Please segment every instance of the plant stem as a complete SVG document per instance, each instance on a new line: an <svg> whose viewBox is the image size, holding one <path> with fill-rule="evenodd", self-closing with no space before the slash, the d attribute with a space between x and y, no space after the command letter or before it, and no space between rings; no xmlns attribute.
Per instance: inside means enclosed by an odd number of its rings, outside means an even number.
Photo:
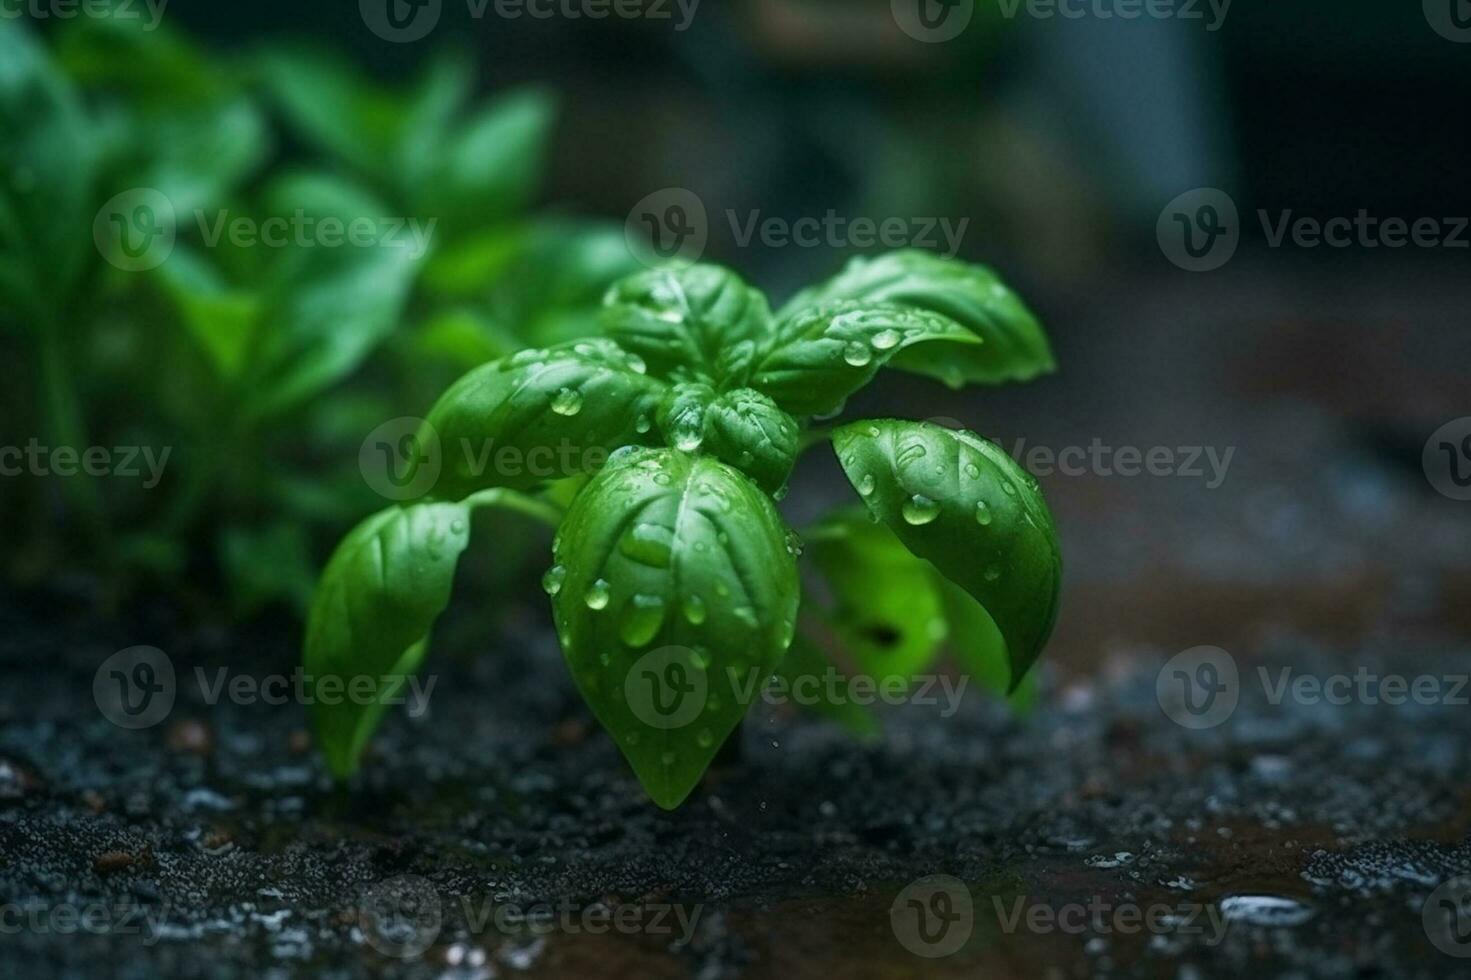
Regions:
<svg viewBox="0 0 1471 980"><path fill-rule="evenodd" d="M43 395L43 415L48 429L47 438L55 445L72 447L79 454L86 451L86 434L80 402L64 347L57 318L47 314L38 325ZM65 481L63 492L79 510L91 530L104 537L109 533L95 484L83 479Z"/></svg>
<svg viewBox="0 0 1471 980"><path fill-rule="evenodd" d="M504 488L495 488L477 493L467 498L465 502L472 507L491 506L500 507L535 519L554 529L560 525L565 512L552 503L515 491Z"/></svg>

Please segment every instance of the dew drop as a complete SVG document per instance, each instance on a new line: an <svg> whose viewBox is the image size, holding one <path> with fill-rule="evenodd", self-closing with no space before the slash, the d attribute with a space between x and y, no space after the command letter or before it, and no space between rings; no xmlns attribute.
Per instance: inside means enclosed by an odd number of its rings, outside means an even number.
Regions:
<svg viewBox="0 0 1471 980"><path fill-rule="evenodd" d="M981 472L978 466L973 463L966 463L963 469L966 476L971 479L975 479L979 478Z"/></svg>
<svg viewBox="0 0 1471 980"><path fill-rule="evenodd" d="M940 510L939 504L929 498L919 494L915 494L905 501L901 508L902 516L907 523L917 526L928 524L933 521L939 516Z"/></svg>
<svg viewBox="0 0 1471 980"><path fill-rule="evenodd" d="M874 334L871 340L872 346L877 350L889 350L897 346L902 338L898 331L890 328L886 328Z"/></svg>
<svg viewBox="0 0 1471 980"><path fill-rule="evenodd" d="M986 581L991 582L997 581L1001 576L1001 572L998 566L990 565L984 571L984 577Z"/></svg>
<svg viewBox="0 0 1471 980"><path fill-rule="evenodd" d="M799 557L803 554L804 544L800 536L794 531L788 531L785 537L785 546L787 553L795 557Z"/></svg>
<svg viewBox="0 0 1471 980"><path fill-rule="evenodd" d="M759 627L759 621L754 609L748 606L740 606L732 609L732 614L744 625L752 629Z"/></svg>
<svg viewBox="0 0 1471 980"><path fill-rule="evenodd" d="M707 612L703 599L697 595L689 595L682 601L682 610L685 618L690 624L699 625L705 621Z"/></svg>
<svg viewBox="0 0 1471 980"><path fill-rule="evenodd" d="M665 612L664 600L659 596L643 594L636 594L624 609L619 626L620 639L628 646L637 648L647 645L657 634L663 623Z"/></svg>
<svg viewBox="0 0 1471 980"><path fill-rule="evenodd" d="M862 496L871 496L876 491L876 481L872 474L865 474L861 479L857 488Z"/></svg>
<svg viewBox="0 0 1471 980"><path fill-rule="evenodd" d="M662 525L645 522L641 522L633 525L620 541L620 552L626 557L641 564L657 568L669 568L672 556L673 534L672 530Z"/></svg>
<svg viewBox="0 0 1471 980"><path fill-rule="evenodd" d="M856 341L848 343L844 348L843 355L845 362L854 367L861 367L870 363L872 359L872 354L869 348L865 345Z"/></svg>
<svg viewBox="0 0 1471 980"><path fill-rule="evenodd" d="M1014 485L1008 482L1003 482L1002 485L1003 491L1009 496L1016 496L1017 491Z"/></svg>
<svg viewBox="0 0 1471 980"><path fill-rule="evenodd" d="M894 460L899 466L904 467L912 465L927 455L927 450L924 444L916 441L899 448Z"/></svg>
<svg viewBox="0 0 1471 980"><path fill-rule="evenodd" d="M542 577L542 587L549 596L556 596L560 591L567 572L564 566L559 564L551 566Z"/></svg>
<svg viewBox="0 0 1471 980"><path fill-rule="evenodd" d="M550 407L557 414L570 417L579 413L582 407L583 399L581 393L571 388L563 387L554 397Z"/></svg>
<svg viewBox="0 0 1471 980"><path fill-rule="evenodd" d="M451 532L456 535L460 535L466 533L466 525L464 521L460 519L454 519L451 524Z"/></svg>
<svg viewBox="0 0 1471 980"><path fill-rule="evenodd" d="M986 501L982 500L976 502L975 515L978 524L985 526L990 525L992 521L992 513L990 508Z"/></svg>
<svg viewBox="0 0 1471 980"><path fill-rule="evenodd" d="M638 374L645 374L647 370L646 362L642 358L636 354L628 354L626 360L627 366L633 371Z"/></svg>
<svg viewBox="0 0 1471 980"><path fill-rule="evenodd" d="M608 604L610 596L610 584L604 579L599 578L590 585L584 595L585 604L591 609L596 611L603 610Z"/></svg>
<svg viewBox="0 0 1471 980"><path fill-rule="evenodd" d="M651 419L647 415L639 417L636 421L635 426L636 431L640 434L644 434L650 431L652 427Z"/></svg>
<svg viewBox="0 0 1471 980"><path fill-rule="evenodd" d="M707 728L701 728L697 734L697 744L703 748L708 748L712 746L714 741L713 733Z"/></svg>
<svg viewBox="0 0 1471 980"><path fill-rule="evenodd" d="M699 449L703 442L703 436L701 432L693 428L682 428L675 433L674 438L675 447L684 452L694 452Z"/></svg>

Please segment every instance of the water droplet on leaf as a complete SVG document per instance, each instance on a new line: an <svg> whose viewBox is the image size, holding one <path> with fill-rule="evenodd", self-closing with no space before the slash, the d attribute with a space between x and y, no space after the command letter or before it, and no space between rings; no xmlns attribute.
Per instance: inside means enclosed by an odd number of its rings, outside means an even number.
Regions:
<svg viewBox="0 0 1471 980"><path fill-rule="evenodd" d="M605 609L608 604L610 596L610 584L604 579L599 578L590 585L586 591L584 597L585 604L594 611Z"/></svg>
<svg viewBox="0 0 1471 980"><path fill-rule="evenodd" d="M665 606L662 598L654 595L636 594L624 609L619 627L620 638L628 646L637 648L648 644L657 634L663 623L665 612Z"/></svg>
<svg viewBox="0 0 1471 980"><path fill-rule="evenodd" d="M905 501L901 508L902 516L907 523L917 526L927 524L935 520L939 516L940 510L939 504L933 500L920 494L915 494Z"/></svg>
<svg viewBox="0 0 1471 980"><path fill-rule="evenodd" d="M582 407L583 399L581 393L571 388L564 387L554 396L551 406L553 412L563 416L574 416L579 413Z"/></svg>
<svg viewBox="0 0 1471 980"><path fill-rule="evenodd" d="M873 347L877 350L889 350L897 346L902 338L898 331L890 328L886 328L873 335L871 342Z"/></svg>
<svg viewBox="0 0 1471 980"><path fill-rule="evenodd" d="M872 359L872 354L868 347L861 343L854 341L847 344L844 349L843 355L845 362L854 367L861 367L870 363Z"/></svg>

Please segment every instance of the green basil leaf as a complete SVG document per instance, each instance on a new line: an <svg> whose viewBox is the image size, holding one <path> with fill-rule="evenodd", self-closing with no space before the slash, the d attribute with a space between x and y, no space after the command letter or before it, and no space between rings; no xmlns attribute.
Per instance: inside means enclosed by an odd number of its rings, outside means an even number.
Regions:
<svg viewBox="0 0 1471 980"><path fill-rule="evenodd" d="M269 326L256 364L261 373L256 401L251 405L251 415L263 416L284 412L349 375L392 331L398 323L423 256L401 242L385 241L372 245L335 248L303 247L283 251L269 287L262 321Z"/></svg>
<svg viewBox="0 0 1471 980"><path fill-rule="evenodd" d="M244 370L247 355L260 323L261 297L255 292L231 288L214 268L195 251L184 246L177 246L168 259L152 272L176 308L180 320L198 347L206 354L221 378L234 380Z"/></svg>
<svg viewBox="0 0 1471 980"><path fill-rule="evenodd" d="M852 423L833 431L833 443L842 467L873 513L882 520L914 554L926 559L979 602L994 621L1005 639L1012 687L1016 686L1044 647L1056 619L1061 581L1061 560L1053 522L1034 479L998 447L969 432L949 430L929 423L882 420Z"/></svg>
<svg viewBox="0 0 1471 980"><path fill-rule="evenodd" d="M780 318L792 317L802 310L843 300L897 305L924 310L949 318L984 341L980 346L964 348L917 345L901 351L889 362L892 367L932 377L957 387L965 383L994 383L1026 380L1055 369L1049 343L1038 321L1016 294L1004 285L992 269L915 250L906 250L869 258L854 259L841 274L798 295L781 311Z"/></svg>
<svg viewBox="0 0 1471 980"><path fill-rule="evenodd" d="M907 681L933 663L947 632L944 611L929 564L917 559L888 527L871 521L859 510L844 509L803 535L807 550L835 602L827 617L843 649L865 673L879 680L893 678Z"/></svg>
<svg viewBox="0 0 1471 980"><path fill-rule="evenodd" d="M654 418L666 385L641 371L642 363L607 340L586 340L555 348L528 351L476 368L453 385L432 409L427 420L445 456L434 496L455 500L484 487L502 486L524 489L600 468L610 452L622 446L655 442Z"/></svg>
<svg viewBox="0 0 1471 980"><path fill-rule="evenodd" d="M317 150L333 156L391 186L396 179L393 150L404 122L405 109L394 96L377 88L348 62L326 51L294 45L279 45L261 52L254 63L259 80L297 136Z"/></svg>
<svg viewBox="0 0 1471 980"><path fill-rule="evenodd" d="M737 374L744 363L730 352L735 349L748 351L769 342L772 328L769 304L762 293L743 282L735 273L713 265L654 269L625 278L611 288L603 312L604 332L630 351L642 356L656 375L664 376L680 375L680 380L705 379L732 385L745 383Z"/></svg>
<svg viewBox="0 0 1471 980"><path fill-rule="evenodd" d="M740 388L720 394L709 406L705 414L704 443L707 451L744 472L769 493L776 493L785 485L794 465L798 447L799 429L797 421L763 393L747 388Z"/></svg>
<svg viewBox="0 0 1471 980"><path fill-rule="evenodd" d="M777 671L789 690L791 699L802 709L832 721L851 734L864 739L872 739L881 732L881 724L868 703L862 703L849 688L849 679L827 656L817 641L809 635L805 624L800 626ZM804 603L804 619L808 616Z"/></svg>
<svg viewBox="0 0 1471 980"><path fill-rule="evenodd" d="M360 676L374 679L377 698L371 703L355 703L355 699L315 699L313 715L321 746L332 772L341 779L355 771L362 750L381 718L387 701L421 662L432 625L448 603L455 569L469 539L470 505L463 503L422 503L386 509L363 521L343 540L325 568L312 602L307 624L303 670L317 685L326 677L336 677L345 685Z"/></svg>
<svg viewBox="0 0 1471 980"><path fill-rule="evenodd" d="M687 796L779 662L793 635L799 592L793 545L771 499L739 472L714 459L667 449L630 449L617 454L573 502L554 544L555 564L547 579L562 647L577 686L601 723L612 735L652 799L663 808L674 808Z"/></svg>
<svg viewBox="0 0 1471 980"><path fill-rule="evenodd" d="M946 644L968 674L987 690L1005 694L1013 689L1012 668L1007 656L1006 641L987 611L969 593L940 574L931 570L947 624Z"/></svg>
<svg viewBox="0 0 1471 980"><path fill-rule="evenodd" d="M56 306L69 297L75 281L94 246L91 240L95 203L91 199L96 163L90 123L70 82L54 66L28 28L8 17L0 18L0 234L0 260L7 268L5 278L34 306Z"/></svg>
<svg viewBox="0 0 1471 980"><path fill-rule="evenodd" d="M436 157L427 164L427 178L409 188L414 213L438 217L447 235L503 221L530 203L537 189L554 114L554 101L544 92L529 90L507 94L449 129Z"/></svg>
<svg viewBox="0 0 1471 980"><path fill-rule="evenodd" d="M126 96L127 102L148 107L205 104L231 95L237 87L228 66L209 60L192 40L135 9L130 13L128 0L112 0L105 11L61 23L55 36L54 55L67 74L83 86L115 98Z"/></svg>
<svg viewBox="0 0 1471 980"><path fill-rule="evenodd" d="M805 308L777 323L775 347L756 364L750 383L776 400L785 410L798 415L824 414L839 409L848 396L868 383L880 367L913 345L942 341L946 347L959 349L981 343L974 335L946 317L930 312L889 304L837 301L822 306Z"/></svg>

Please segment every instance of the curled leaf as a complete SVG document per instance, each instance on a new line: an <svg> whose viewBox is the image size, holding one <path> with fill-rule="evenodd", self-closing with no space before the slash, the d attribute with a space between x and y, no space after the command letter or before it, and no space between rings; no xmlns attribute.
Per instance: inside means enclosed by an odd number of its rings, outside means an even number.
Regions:
<svg viewBox="0 0 1471 980"><path fill-rule="evenodd" d="M990 615L1005 641L1013 689L1043 649L1056 619L1061 581L1061 561L1054 525L1035 480L998 447L973 434L920 422L881 420L856 422L835 430L832 441L843 469L870 508L913 553L930 561L944 576L968 592Z"/></svg>

